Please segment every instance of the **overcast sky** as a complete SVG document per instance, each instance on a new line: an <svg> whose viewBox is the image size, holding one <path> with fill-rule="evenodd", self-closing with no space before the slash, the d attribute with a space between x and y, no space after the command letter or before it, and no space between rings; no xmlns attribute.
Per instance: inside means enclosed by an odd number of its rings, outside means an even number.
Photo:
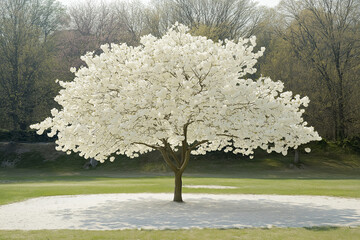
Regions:
<svg viewBox="0 0 360 240"><path fill-rule="evenodd" d="M279 0L257 0L257 3L258 1L260 5L264 5L270 7L274 7L281 1Z"/></svg>
<svg viewBox="0 0 360 240"><path fill-rule="evenodd" d="M280 1L281 0L256 0L260 5L264 5L269 7L273 7L277 5ZM61 2L66 5L70 5L71 3L78 2L77 0L59 0L57 1ZM143 0L144 2L148 2L150 0ZM78 1L82 1L84 0L80 0Z"/></svg>

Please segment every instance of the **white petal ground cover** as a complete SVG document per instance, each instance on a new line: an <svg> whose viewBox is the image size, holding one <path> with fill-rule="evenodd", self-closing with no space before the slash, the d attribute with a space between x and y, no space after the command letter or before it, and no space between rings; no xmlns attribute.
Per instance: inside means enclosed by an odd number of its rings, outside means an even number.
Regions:
<svg viewBox="0 0 360 240"><path fill-rule="evenodd" d="M255 195L232 194L227 195L213 194L184 194L185 203L171 202L172 194L164 193L158 194L142 193L140 194L103 194L45 197L36 198L21 202L0 206L0 229L20 229L25 230L48 229L76 229L99 230L124 229L175 229L198 228L234 228L257 227L300 227L323 226L360 226L360 199L342 198L319 196Z"/></svg>

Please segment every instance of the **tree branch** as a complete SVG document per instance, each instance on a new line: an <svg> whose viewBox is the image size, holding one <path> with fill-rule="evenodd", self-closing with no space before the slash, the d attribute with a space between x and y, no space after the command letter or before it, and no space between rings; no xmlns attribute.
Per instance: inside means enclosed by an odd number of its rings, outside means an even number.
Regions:
<svg viewBox="0 0 360 240"><path fill-rule="evenodd" d="M185 153L185 158L179 170L180 173L183 173L190 159L190 151L192 150L187 150Z"/></svg>
<svg viewBox="0 0 360 240"><path fill-rule="evenodd" d="M179 171L179 167L178 169L169 158L168 154L166 153L166 149L164 148L159 148L160 152L161 152L163 157L165 161L168 165L175 173Z"/></svg>
<svg viewBox="0 0 360 240"><path fill-rule="evenodd" d="M233 138L238 138L238 137L234 135L224 134L216 134L216 136L221 136Z"/></svg>
<svg viewBox="0 0 360 240"><path fill-rule="evenodd" d="M178 158L168 142L165 140L163 140L163 142L165 146L165 150L168 150L169 151L172 158L177 162L178 166L182 165L181 164L180 160Z"/></svg>
<svg viewBox="0 0 360 240"><path fill-rule="evenodd" d="M189 147L190 150L193 150L200 145L206 143L210 141L207 140L203 140L201 141L196 143Z"/></svg>
<svg viewBox="0 0 360 240"><path fill-rule="evenodd" d="M156 150L159 150L160 148L160 146L156 146L144 143L140 142L134 142L131 144L137 144L144 145L150 148L152 148Z"/></svg>

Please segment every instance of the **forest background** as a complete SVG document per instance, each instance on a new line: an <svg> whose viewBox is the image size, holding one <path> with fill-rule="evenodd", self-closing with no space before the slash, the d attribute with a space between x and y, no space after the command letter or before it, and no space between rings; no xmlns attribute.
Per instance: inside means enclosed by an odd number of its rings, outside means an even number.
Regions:
<svg viewBox="0 0 360 240"><path fill-rule="evenodd" d="M0 0L0 141L42 141L50 139L38 137L29 129L29 125L41 121L48 116L51 109L58 106L53 99L61 88L54 80L71 81L75 76L69 71L70 67L79 68L85 64L79 58L89 51L100 54L100 45L107 43L126 43L132 46L138 46L141 35L150 34L160 38L173 23L178 22L189 26L191 34L205 36L215 41L256 35L258 47L266 47L265 55L257 63L257 73L249 77L256 79L262 75L283 81L286 89L302 96L308 95L311 101L304 116L305 120L318 131L325 140L360 145L360 0L283 0L274 8L261 6L250 0L153 0L146 3L139 1L103 1L85 0L66 6L55 0Z"/></svg>

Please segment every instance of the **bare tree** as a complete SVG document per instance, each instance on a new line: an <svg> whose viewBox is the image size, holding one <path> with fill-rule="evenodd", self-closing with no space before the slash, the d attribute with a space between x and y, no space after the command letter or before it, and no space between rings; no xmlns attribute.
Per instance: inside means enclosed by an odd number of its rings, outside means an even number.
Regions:
<svg viewBox="0 0 360 240"><path fill-rule="evenodd" d="M69 9L69 13L71 17L72 22L72 26L71 28L76 30L83 36L95 37L98 45L105 43L114 42L118 40L124 25L121 24L115 8L116 7L114 2L108 2L92 0L86 0L73 5Z"/></svg>
<svg viewBox="0 0 360 240"><path fill-rule="evenodd" d="M58 1L54 0L40 0L38 1L29 1L31 12L32 10L32 19L33 23L39 26L42 30L44 37L45 42L48 36L58 30L65 26L69 23L68 17L63 6Z"/></svg>
<svg viewBox="0 0 360 240"><path fill-rule="evenodd" d="M164 0L153 0L146 8L144 11L144 33L147 34L151 33L153 35L157 37L164 35L167 30L176 20L174 20L174 15L173 11L174 7L174 3L172 1Z"/></svg>
<svg viewBox="0 0 360 240"><path fill-rule="evenodd" d="M257 5L253 2L249 0L225 0L221 1L215 0L172 0L174 7L174 20L181 22L193 28L199 28L202 24L214 28L227 28L227 35L220 38L225 38L234 39L240 37L247 37L253 35L261 17L260 11L258 11Z"/></svg>
<svg viewBox="0 0 360 240"><path fill-rule="evenodd" d="M46 81L47 67L50 63L51 53L51 45L47 40L50 34L61 27L64 22L60 16L65 12L59 3L52 0L0 0L0 7L0 102L2 102L0 111L8 117L7 121L12 123L7 125L7 128L18 130L27 128L32 116L35 108L46 103L41 97L45 97L50 94L52 90L49 81ZM42 94L38 93L42 90Z"/></svg>
<svg viewBox="0 0 360 240"><path fill-rule="evenodd" d="M160 36L164 34L169 27L176 22L189 26L194 34L205 35L209 32L216 35L216 39L235 39L241 37L247 37L255 34L261 17L261 12L255 3L250 0L169 0L152 0L150 5L144 10L145 33L151 33L156 36Z"/></svg>
<svg viewBox="0 0 360 240"><path fill-rule="evenodd" d="M348 111L352 106L346 106L353 92L356 79L350 78L352 72L359 63L360 33L359 21L360 7L360 0L307 0L299 1L291 0L281 1L280 7L285 20L286 26L281 32L284 39L290 43L298 58L305 62L310 63L317 72L322 76L321 80L325 84L331 105L334 124L334 135L336 139L342 140L347 136L346 127L347 122L350 121Z"/></svg>
<svg viewBox="0 0 360 240"><path fill-rule="evenodd" d="M118 1L115 6L116 12L121 24L123 25L126 32L130 37L128 42L133 45L139 44L140 38L144 33L144 29L145 19L144 20L145 5L139 0L133 0L129 2Z"/></svg>

